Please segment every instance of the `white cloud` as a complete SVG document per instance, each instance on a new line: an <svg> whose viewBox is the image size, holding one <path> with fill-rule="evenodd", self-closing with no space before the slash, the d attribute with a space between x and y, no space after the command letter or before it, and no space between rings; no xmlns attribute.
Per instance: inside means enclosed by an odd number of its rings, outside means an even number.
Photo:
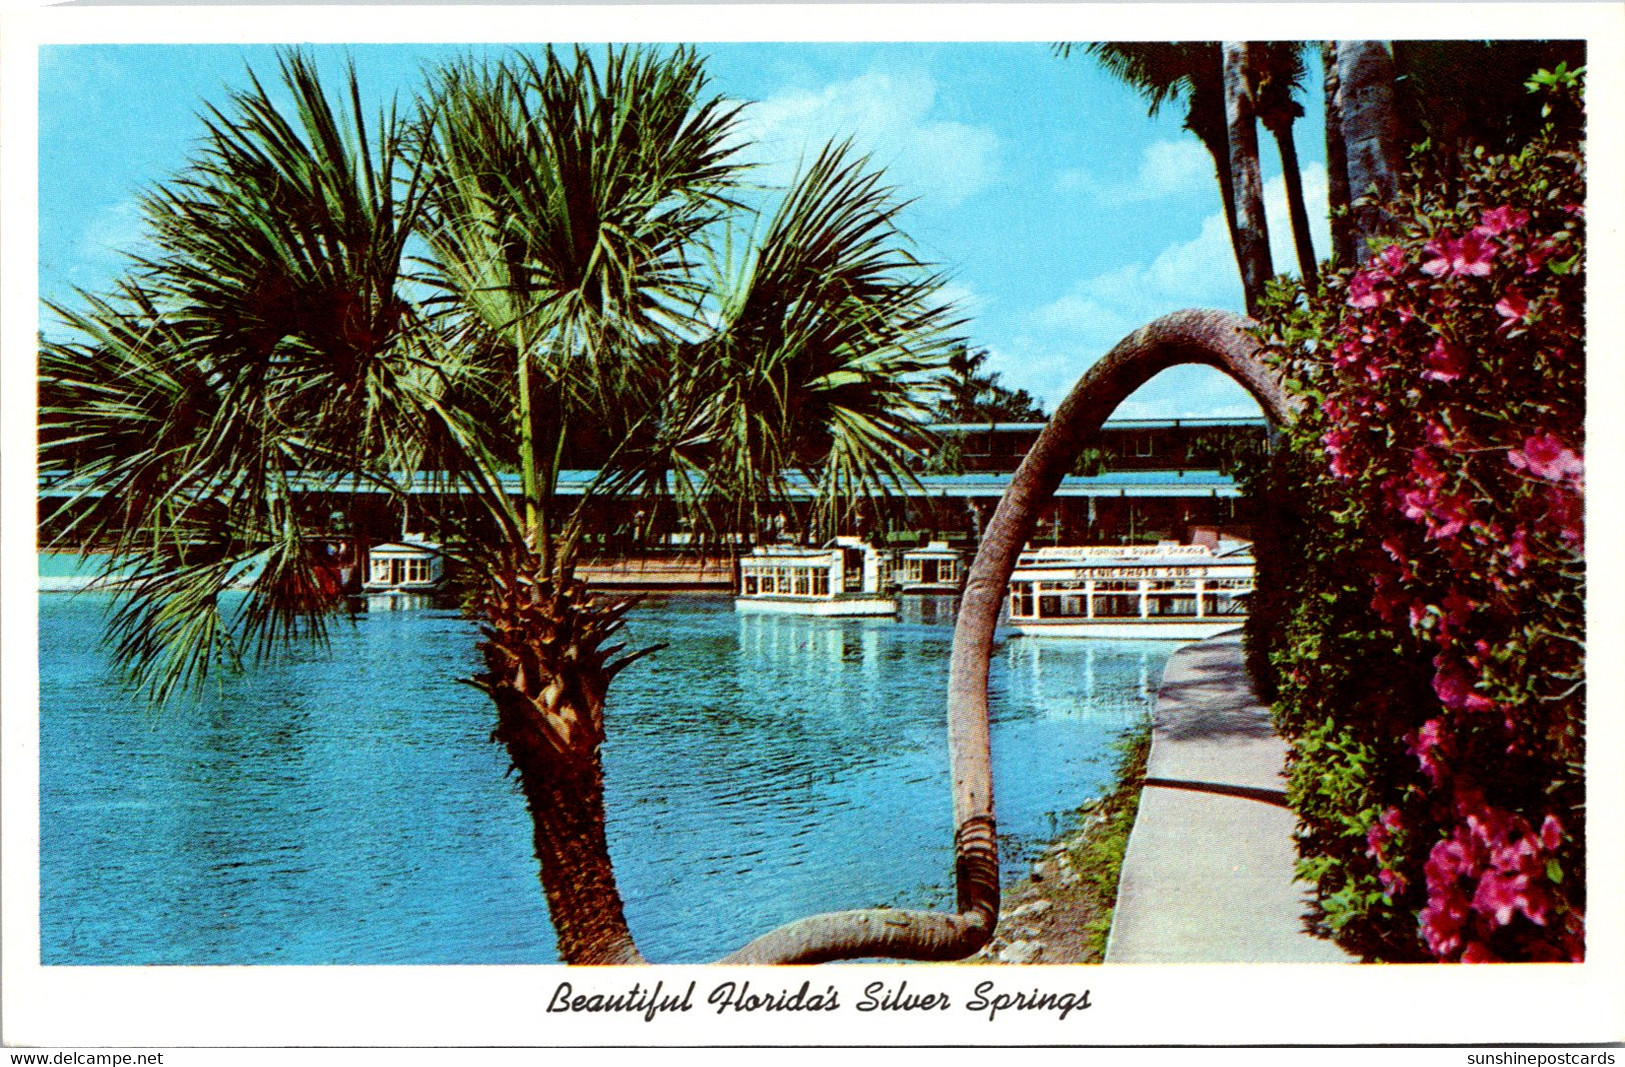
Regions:
<svg viewBox="0 0 1625 1067"><path fill-rule="evenodd" d="M1144 148L1134 177L1120 182L1101 182L1085 169L1073 169L1062 172L1055 181L1061 191L1080 190L1099 206L1118 207L1217 188L1211 157L1195 138L1153 141Z"/></svg>
<svg viewBox="0 0 1625 1067"><path fill-rule="evenodd" d="M772 96L745 109L740 132L748 147L743 155L758 166L752 178L770 185L788 182L799 162L812 159L827 141L852 139L854 146L885 168L886 180L927 207L951 207L992 184L997 174L997 137L987 128L931 117L936 97L936 83L924 73L871 72L815 90L794 90Z"/></svg>
<svg viewBox="0 0 1625 1067"><path fill-rule="evenodd" d="M1211 307L1239 311L1243 305L1239 276L1223 213L1216 212L1204 218L1196 236L1169 245L1148 262L1138 261L1081 279L1066 294L1029 314L1025 332L1018 336L998 368L1012 385L1026 388L1055 405L1084 370L1130 332L1167 313L1186 308ZM1258 413L1255 402L1219 372L1201 368L1177 368L1156 377L1118 409L1124 417L1223 416ZM1278 176L1265 183L1266 216L1275 271L1295 274L1297 265L1286 203L1284 180ZM1324 258L1329 245L1325 168L1317 163L1302 170L1302 178L1317 258Z"/></svg>

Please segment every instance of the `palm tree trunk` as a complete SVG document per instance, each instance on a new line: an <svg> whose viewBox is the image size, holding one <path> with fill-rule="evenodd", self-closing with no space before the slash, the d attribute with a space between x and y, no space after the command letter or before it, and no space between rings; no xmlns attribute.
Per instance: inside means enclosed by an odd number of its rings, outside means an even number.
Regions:
<svg viewBox="0 0 1625 1067"><path fill-rule="evenodd" d="M1248 313L1256 316L1267 283L1273 274L1262 192L1254 104L1252 99L1249 45L1243 42L1223 42L1225 102L1232 180L1236 206L1236 247Z"/></svg>
<svg viewBox="0 0 1625 1067"><path fill-rule="evenodd" d="M1385 42L1379 41L1340 42L1337 50L1340 91L1342 96L1341 123L1347 156L1350 194L1366 202L1356 204L1353 210L1354 261L1363 263L1369 255L1368 239L1386 232L1388 217L1385 206L1397 193L1400 164L1398 118L1394 97L1394 62Z"/></svg>
<svg viewBox="0 0 1625 1067"><path fill-rule="evenodd" d="M627 604L605 606L589 598L580 582L554 583L533 553L494 566L479 606L484 619L482 653L487 670L472 680L492 698L498 713L493 739L504 744L514 764L532 818L534 845L562 959L575 964L626 964L643 962L626 923L607 844L603 800L604 783L601 756L604 698L612 677L643 652L606 664L620 647L601 648L604 639L617 630Z"/></svg>
<svg viewBox="0 0 1625 1067"><path fill-rule="evenodd" d="M1224 99L1221 55L1215 51L1212 58L1216 68L1212 78L1193 83L1184 127L1198 137L1212 157L1221 194L1222 205L1233 252L1237 258L1238 271L1244 270L1240 257L1241 243L1238 239L1236 203Z"/></svg>
<svg viewBox="0 0 1625 1067"><path fill-rule="evenodd" d="M535 442L535 417L532 390L531 358L526 343L523 323L516 326L516 342L518 369L517 396L517 415L519 439L519 460L524 512L524 525L525 535L531 547L537 547L540 527L545 525L539 494Z"/></svg>
<svg viewBox="0 0 1625 1067"><path fill-rule="evenodd" d="M1342 108L1343 102L1338 62L1339 44L1334 41L1321 42L1324 84L1325 138L1331 237L1331 260L1334 266L1342 267L1353 263L1355 259L1347 153L1342 127Z"/></svg>
<svg viewBox="0 0 1625 1067"><path fill-rule="evenodd" d="M1292 130L1293 119L1288 115L1285 119L1274 123L1269 127L1277 145L1281 160L1294 243L1301 278L1306 288L1312 292L1318 287L1318 270L1304 197L1301 173Z"/></svg>

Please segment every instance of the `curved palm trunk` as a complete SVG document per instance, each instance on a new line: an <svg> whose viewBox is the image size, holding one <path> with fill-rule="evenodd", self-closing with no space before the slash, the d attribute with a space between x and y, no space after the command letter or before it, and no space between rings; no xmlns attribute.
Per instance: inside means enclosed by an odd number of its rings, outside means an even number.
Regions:
<svg viewBox="0 0 1625 1067"><path fill-rule="evenodd" d="M1313 291L1318 285L1318 270L1304 197L1302 181L1292 128L1294 119L1289 115L1270 120L1267 125L1276 142L1282 163L1285 186L1296 255L1301 279L1308 290Z"/></svg>
<svg viewBox="0 0 1625 1067"><path fill-rule="evenodd" d="M985 531L968 575L957 618L951 661L948 704L955 813L959 914L882 910L835 913L804 919L771 932L721 961L725 963L806 963L874 956L921 959L955 959L975 951L992 935L999 903L987 683L995 630L1016 559L1062 479L1114 409L1152 376L1179 363L1202 363L1225 371L1256 398L1273 422L1290 420L1295 406L1270 371L1257 358L1257 345L1246 332L1247 321L1222 311L1185 311L1166 316L1131 334L1087 372L1064 401L1018 469Z"/></svg>
<svg viewBox="0 0 1625 1067"><path fill-rule="evenodd" d="M1273 273L1263 201L1254 106L1251 87L1249 46L1243 42L1224 42L1223 49L1225 104L1233 188L1236 205L1236 249L1248 312L1256 316L1268 281Z"/></svg>
<svg viewBox="0 0 1625 1067"><path fill-rule="evenodd" d="M1367 239L1385 232L1388 217L1384 206L1397 192L1400 163L1398 119L1394 98L1394 63L1385 43L1380 41L1339 42L1337 52L1340 89L1342 98L1341 127L1346 149L1350 193L1356 198L1368 198L1366 203L1357 203L1352 212L1355 262L1364 262L1369 255Z"/></svg>
<svg viewBox="0 0 1625 1067"><path fill-rule="evenodd" d="M1342 96L1338 62L1339 44L1334 41L1321 42L1324 85L1324 127L1327 165L1331 239L1331 258L1333 265L1341 267L1354 262L1353 220L1350 214L1351 206L1347 152L1342 129Z"/></svg>

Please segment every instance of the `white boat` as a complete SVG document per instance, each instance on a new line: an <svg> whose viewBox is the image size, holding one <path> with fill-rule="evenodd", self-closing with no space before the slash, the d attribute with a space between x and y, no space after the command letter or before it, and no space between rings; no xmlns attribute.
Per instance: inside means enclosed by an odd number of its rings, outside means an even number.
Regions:
<svg viewBox="0 0 1625 1067"><path fill-rule="evenodd" d="M822 549L787 546L762 546L739 560L740 584L734 607L739 611L770 612L826 616L891 616L896 614L897 602L885 592L890 572L891 554L853 537L837 537Z"/></svg>
<svg viewBox="0 0 1625 1067"><path fill-rule="evenodd" d="M361 590L367 594L426 593L436 590L444 579L444 558L440 544L407 533L402 541L374 545L368 552L367 576Z"/></svg>
<svg viewBox="0 0 1625 1067"><path fill-rule="evenodd" d="M901 564L897 579L900 592L929 594L957 592L963 585L966 573L964 554L951 548L944 541L931 541L925 547L906 550L901 553Z"/></svg>
<svg viewBox="0 0 1625 1067"><path fill-rule="evenodd" d="M1240 627L1246 619L1246 598L1254 588L1254 563L1249 542L1221 541L1218 548L1169 542L1138 546L1045 547L1021 553L1009 585L1007 623L1017 633L1110 638L1203 639Z"/></svg>

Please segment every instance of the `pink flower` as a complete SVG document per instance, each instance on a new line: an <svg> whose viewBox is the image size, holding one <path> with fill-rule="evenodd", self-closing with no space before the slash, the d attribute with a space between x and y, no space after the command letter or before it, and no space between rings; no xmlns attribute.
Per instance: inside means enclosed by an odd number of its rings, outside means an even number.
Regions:
<svg viewBox="0 0 1625 1067"><path fill-rule="evenodd" d="M1387 280L1381 275L1370 271L1359 271L1349 278L1347 303L1354 308L1375 308L1386 302L1390 295L1388 289L1382 283Z"/></svg>
<svg viewBox="0 0 1625 1067"><path fill-rule="evenodd" d="M1415 448L1411 454L1410 473L1414 483L1427 488L1436 490L1443 484L1445 475L1431 452L1425 448Z"/></svg>
<svg viewBox="0 0 1625 1067"><path fill-rule="evenodd" d="M1473 941L1463 951L1460 958L1461 963L1477 964L1503 962L1502 959L1481 942Z"/></svg>
<svg viewBox="0 0 1625 1067"><path fill-rule="evenodd" d="M1408 735L1408 754L1417 757L1419 767L1432 783L1439 785L1445 769L1442 757L1448 755L1448 738L1440 718L1426 721L1413 735Z"/></svg>
<svg viewBox="0 0 1625 1067"><path fill-rule="evenodd" d="M1560 439L1548 431L1542 430L1525 439L1522 449L1509 450L1508 461L1512 467L1547 481L1579 483L1583 476L1583 461L1574 451L1564 446Z"/></svg>
<svg viewBox="0 0 1625 1067"><path fill-rule="evenodd" d="M1439 277L1448 273L1450 269L1451 250L1454 243L1448 238L1441 236L1430 240L1424 245L1421 269L1423 273L1433 277Z"/></svg>
<svg viewBox="0 0 1625 1067"><path fill-rule="evenodd" d="M1451 249L1450 266L1453 274L1486 277L1491 273L1491 262L1495 256L1495 247L1475 233L1469 233L1458 242L1454 242Z"/></svg>
<svg viewBox="0 0 1625 1067"><path fill-rule="evenodd" d="M1563 836L1562 825L1554 815L1547 815L1543 822L1540 833L1542 846L1548 851L1554 851L1560 846Z"/></svg>
<svg viewBox="0 0 1625 1067"><path fill-rule="evenodd" d="M1507 330L1524 321L1530 306L1526 297L1515 288L1509 288L1501 300L1496 303L1495 310L1506 321L1501 324L1499 330Z"/></svg>
<svg viewBox="0 0 1625 1067"><path fill-rule="evenodd" d="M1471 232L1457 241L1441 235L1424 244L1424 260L1420 270L1434 278L1448 274L1487 277L1491 272L1491 264L1496 254L1495 246L1489 243L1478 232Z"/></svg>
<svg viewBox="0 0 1625 1067"><path fill-rule="evenodd" d="M1398 244L1390 244L1381 250L1374 258L1374 262L1391 275L1400 273L1404 267L1405 261L1403 249Z"/></svg>
<svg viewBox="0 0 1625 1067"><path fill-rule="evenodd" d="M1509 561L1507 570L1509 574L1516 575L1526 568L1530 559L1530 554L1527 531L1520 527L1514 529L1513 533L1507 538L1506 549Z"/></svg>
<svg viewBox="0 0 1625 1067"><path fill-rule="evenodd" d="M1522 227L1529 219L1528 212L1508 206L1485 210L1481 215L1479 231L1488 236L1496 236Z"/></svg>
<svg viewBox="0 0 1625 1067"><path fill-rule="evenodd" d="M1516 912L1522 910L1528 915L1532 909L1543 914L1543 910L1534 905L1527 892L1529 885L1528 877L1520 873L1491 870L1484 873L1479 880L1472 902L1473 910L1493 918L1498 926L1508 925Z"/></svg>
<svg viewBox="0 0 1625 1067"><path fill-rule="evenodd" d="M1436 448L1449 449L1453 448L1455 441L1446 427L1435 418L1430 417L1426 420L1425 433L1428 444Z"/></svg>
<svg viewBox="0 0 1625 1067"><path fill-rule="evenodd" d="M1434 661L1437 670L1432 684L1436 694L1444 707L1467 712L1481 712L1493 710L1495 703L1477 692L1475 686L1479 679L1460 662L1444 654L1440 654Z"/></svg>
<svg viewBox="0 0 1625 1067"><path fill-rule="evenodd" d="M1431 540L1443 540L1452 538L1462 531L1472 519L1470 500L1455 494L1439 497L1430 509L1426 519L1428 530L1427 537Z"/></svg>
<svg viewBox="0 0 1625 1067"><path fill-rule="evenodd" d="M1329 469L1334 476L1340 479L1346 479L1352 476L1353 471L1349 468L1345 452L1351 442L1351 435L1342 429L1334 429L1322 436L1321 441L1329 458Z"/></svg>
<svg viewBox="0 0 1625 1067"><path fill-rule="evenodd" d="M1440 337L1435 342L1430 352L1424 356L1425 368L1421 375L1423 379L1447 382L1458 380L1468 367L1466 354L1462 348Z"/></svg>

